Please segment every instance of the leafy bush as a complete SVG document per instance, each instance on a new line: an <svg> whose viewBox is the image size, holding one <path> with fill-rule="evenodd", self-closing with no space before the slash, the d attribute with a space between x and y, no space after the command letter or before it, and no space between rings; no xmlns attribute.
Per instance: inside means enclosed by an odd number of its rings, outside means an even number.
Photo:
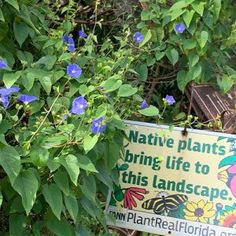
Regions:
<svg viewBox="0 0 236 236"><path fill-rule="evenodd" d="M115 19L109 19L107 28L111 22L124 22L124 25L116 24L112 29L113 35L106 32L104 19L99 19L98 9L112 6L113 0L102 5L98 0L92 9L94 25L89 21L85 31L78 22L87 22L82 19L76 19L78 6L75 1L70 1L60 8L54 3L48 5L47 1L6 0L0 2L0 94L1 98L0 115L0 203L1 207L0 220L1 224L0 233L8 235L72 235L76 233L82 235L105 234L97 224L106 229L104 210L108 190L118 178L115 166L121 154L125 127L122 120L128 118L141 119L141 115L153 117L158 121L168 121L180 113L180 100L172 111L167 107L176 103L172 96L163 97L166 92L177 93L177 97L183 96L173 85L177 84L182 92L189 81L217 83L224 91L228 90L235 81L235 73L233 66L235 27L235 7L230 5L230 1L207 1L181 0L170 6L164 1L142 1L141 21L137 26L138 30L123 19L119 21L122 14L114 15ZM137 15L141 10L128 6L129 12L125 15L129 18L131 12ZM144 91L147 101L143 100L141 96ZM146 85L154 78L150 88ZM148 105L152 101L159 107ZM159 94L154 94L154 88L158 90Z"/></svg>

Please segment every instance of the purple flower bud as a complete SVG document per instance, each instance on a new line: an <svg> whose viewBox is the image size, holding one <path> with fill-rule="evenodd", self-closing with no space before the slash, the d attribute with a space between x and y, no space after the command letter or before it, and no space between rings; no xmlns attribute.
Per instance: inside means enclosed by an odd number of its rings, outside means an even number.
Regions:
<svg viewBox="0 0 236 236"><path fill-rule="evenodd" d="M75 50L75 45L73 37L68 37L67 43L68 51L70 52L74 52Z"/></svg>
<svg viewBox="0 0 236 236"><path fill-rule="evenodd" d="M7 63L3 60L1 58L0 61L0 69L3 69L8 67Z"/></svg>
<svg viewBox="0 0 236 236"><path fill-rule="evenodd" d="M82 30L81 29L78 33L81 38L87 38L88 35Z"/></svg>
<svg viewBox="0 0 236 236"><path fill-rule="evenodd" d="M0 91L1 98L0 98L3 105L6 110L9 105L9 95L12 93L16 93L21 89L17 87L13 87L11 88L1 88Z"/></svg>
<svg viewBox="0 0 236 236"><path fill-rule="evenodd" d="M91 132L94 134L100 134L104 132L106 128L106 124L103 123L104 118L102 117L99 118L94 120L93 119L91 126Z"/></svg>
<svg viewBox="0 0 236 236"><path fill-rule="evenodd" d="M133 40L137 42L137 43L141 43L144 39L143 33L142 35L140 32L136 32L133 36Z"/></svg>
<svg viewBox="0 0 236 236"><path fill-rule="evenodd" d="M148 107L148 104L146 100L143 100L140 106L141 109L144 109Z"/></svg>
<svg viewBox="0 0 236 236"><path fill-rule="evenodd" d="M183 23L179 23L175 25L175 32L178 33L183 33L185 30L186 29L184 24Z"/></svg>
<svg viewBox="0 0 236 236"><path fill-rule="evenodd" d="M163 99L167 102L168 105L172 105L176 102L173 96L165 95L167 96Z"/></svg>
<svg viewBox="0 0 236 236"><path fill-rule="evenodd" d="M69 38L67 34L63 34L62 39L62 40L64 43L68 43L68 38Z"/></svg>

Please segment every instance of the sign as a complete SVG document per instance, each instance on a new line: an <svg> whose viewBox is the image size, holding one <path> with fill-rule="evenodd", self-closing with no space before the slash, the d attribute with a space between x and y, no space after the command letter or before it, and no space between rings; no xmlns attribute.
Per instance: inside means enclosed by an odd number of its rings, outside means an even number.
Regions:
<svg viewBox="0 0 236 236"><path fill-rule="evenodd" d="M138 122L127 121L128 128L127 133L129 141L125 141L124 146L124 157L117 165L120 175L120 185L114 186L114 190L110 195L106 212L114 217L109 217L108 224L120 227L164 235L185 236L236 236L236 135L232 135L220 133L197 130L187 130L187 134L180 128L176 128L172 131L166 126L160 126Z"/></svg>

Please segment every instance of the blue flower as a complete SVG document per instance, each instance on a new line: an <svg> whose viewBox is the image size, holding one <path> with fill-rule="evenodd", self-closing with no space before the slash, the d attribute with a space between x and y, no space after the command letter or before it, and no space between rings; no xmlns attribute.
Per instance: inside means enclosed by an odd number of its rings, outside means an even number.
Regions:
<svg viewBox="0 0 236 236"><path fill-rule="evenodd" d="M23 94L18 98L18 102L19 101L26 103L29 103L34 101L37 100L37 97L35 96Z"/></svg>
<svg viewBox="0 0 236 236"><path fill-rule="evenodd" d="M1 58L0 61L0 69L3 69L8 67L7 63L3 60Z"/></svg>
<svg viewBox="0 0 236 236"><path fill-rule="evenodd" d="M16 93L21 89L17 87L13 87L11 88L2 88L0 89L1 101L5 109L9 106L9 95L12 93Z"/></svg>
<svg viewBox="0 0 236 236"><path fill-rule="evenodd" d="M75 50L75 45L73 37L68 37L67 42L68 51L70 52L74 52Z"/></svg>
<svg viewBox="0 0 236 236"><path fill-rule="evenodd" d="M81 29L78 33L81 38L87 38L88 35L82 30Z"/></svg>
<svg viewBox="0 0 236 236"><path fill-rule="evenodd" d="M1 88L0 91L0 95L8 95L12 93L16 93L19 92L20 88L18 87L13 87L9 88Z"/></svg>
<svg viewBox="0 0 236 236"><path fill-rule="evenodd" d="M78 78L80 77L82 73L82 69L76 64L71 64L67 66L67 75L72 77L74 78Z"/></svg>
<svg viewBox="0 0 236 236"><path fill-rule="evenodd" d="M163 99L167 102L168 105L172 105L176 102L173 96L165 95L167 96Z"/></svg>
<svg viewBox="0 0 236 236"><path fill-rule="evenodd" d="M141 109L144 109L148 107L148 104L146 100L143 100L140 106Z"/></svg>
<svg viewBox="0 0 236 236"><path fill-rule="evenodd" d="M62 39L62 40L64 43L68 43L68 38L69 38L67 34L63 34Z"/></svg>
<svg viewBox="0 0 236 236"><path fill-rule="evenodd" d="M183 23L179 23L175 25L175 29L174 29L176 33L183 33L185 30L186 29L184 24Z"/></svg>
<svg viewBox="0 0 236 236"><path fill-rule="evenodd" d="M106 128L106 124L103 123L104 118L102 117L99 118L94 120L93 119L91 126L91 132L94 134L100 134L104 132Z"/></svg>
<svg viewBox="0 0 236 236"><path fill-rule="evenodd" d="M75 98L72 103L72 107L70 111L70 113L79 115L82 114L87 106L87 102L85 98L82 96Z"/></svg>
<svg viewBox="0 0 236 236"><path fill-rule="evenodd" d="M141 43L144 39L143 33L142 35L140 32L136 32L133 36L133 40L137 42L137 43Z"/></svg>

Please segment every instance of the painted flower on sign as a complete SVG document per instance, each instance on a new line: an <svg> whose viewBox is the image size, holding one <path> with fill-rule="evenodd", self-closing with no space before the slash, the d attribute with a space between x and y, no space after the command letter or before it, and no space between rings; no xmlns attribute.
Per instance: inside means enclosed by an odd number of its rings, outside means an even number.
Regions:
<svg viewBox="0 0 236 236"><path fill-rule="evenodd" d="M200 200L200 201L196 203L194 202L187 202L186 207L184 210L186 220L197 221L203 223L208 223L209 219L213 217L215 214L216 213L214 209L213 208L213 203L209 202L205 202L204 200Z"/></svg>
<svg viewBox="0 0 236 236"><path fill-rule="evenodd" d="M146 194L149 192L145 190L147 189L136 187L131 187L127 189L126 189L124 194L124 198L123 202L124 208L127 208L131 210L134 208L132 207L137 207L137 205L136 198L138 201L142 201L144 198L144 194Z"/></svg>
<svg viewBox="0 0 236 236"><path fill-rule="evenodd" d="M218 224L225 227L234 228L236 229L236 203L231 206L227 205L226 204L225 209L220 211L220 216L218 220Z"/></svg>

